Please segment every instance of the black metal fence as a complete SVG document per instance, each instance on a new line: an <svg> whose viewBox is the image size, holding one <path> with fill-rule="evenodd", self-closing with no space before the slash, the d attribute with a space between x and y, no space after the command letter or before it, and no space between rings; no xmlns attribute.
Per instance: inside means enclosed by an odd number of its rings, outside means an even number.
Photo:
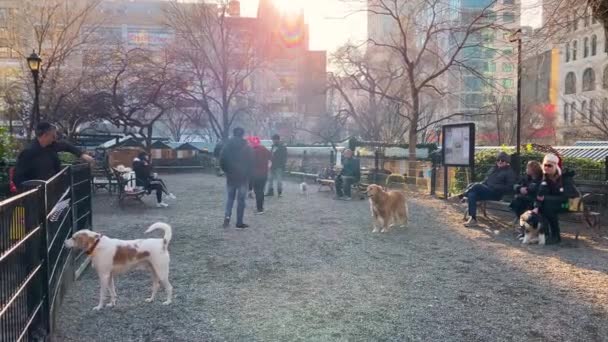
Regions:
<svg viewBox="0 0 608 342"><path fill-rule="evenodd" d="M0 341L27 341L47 338L51 334L54 324L55 312L59 306L65 290L72 280L73 274L73 255L62 243L76 230L90 227L92 218L90 169L88 165L78 165L65 168L48 181L31 181L28 185L31 189L4 201L0 202Z"/></svg>

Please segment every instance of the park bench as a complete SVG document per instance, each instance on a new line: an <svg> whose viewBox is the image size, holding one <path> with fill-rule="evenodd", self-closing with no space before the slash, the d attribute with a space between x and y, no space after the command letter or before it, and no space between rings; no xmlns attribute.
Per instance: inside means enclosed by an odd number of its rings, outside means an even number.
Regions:
<svg viewBox="0 0 608 342"><path fill-rule="evenodd" d="M600 208L606 205L608 198L608 184L605 182L583 182L576 182L577 188L581 194L581 197L571 201L575 206L574 210L564 212L559 214L560 221L581 222L588 228L596 231L600 236L600 219L601 217ZM499 201L478 201L478 211L486 218L488 218L487 209L493 210L511 212L509 207L510 201L509 197ZM580 226L576 226L575 235L577 241L580 234ZM464 212L464 219L468 219L468 206ZM518 222L516 217L513 222Z"/></svg>
<svg viewBox="0 0 608 342"><path fill-rule="evenodd" d="M143 204L142 197L148 194L147 191L138 187L134 187L128 186L132 179L126 180L123 175L124 174L113 168L112 167L112 171L118 183L118 203L121 208L125 199L133 199Z"/></svg>
<svg viewBox="0 0 608 342"><path fill-rule="evenodd" d="M109 171L107 167L94 167L91 172L92 172L91 178L92 184L92 189L94 193L99 189L106 189L112 195L112 188L116 189L119 184L112 172Z"/></svg>

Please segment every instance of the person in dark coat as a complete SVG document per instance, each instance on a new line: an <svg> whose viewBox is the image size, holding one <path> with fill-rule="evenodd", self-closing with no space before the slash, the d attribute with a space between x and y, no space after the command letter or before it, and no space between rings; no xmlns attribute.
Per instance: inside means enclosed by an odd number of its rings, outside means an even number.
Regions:
<svg viewBox="0 0 608 342"><path fill-rule="evenodd" d="M521 181L514 186L515 198L511 201L510 206L511 209L515 214L518 219L525 211L534 209L534 202L536 199L537 195L543 176L543 171L541 165L538 161L528 161L526 169L526 174ZM523 238L524 234L522 227L518 238Z"/></svg>
<svg viewBox="0 0 608 342"><path fill-rule="evenodd" d="M349 149L345 149L343 155L344 157L342 163L343 167L339 175L336 177L335 182L336 193L338 199L347 200L351 200L351 188L353 184L359 182L360 178L360 164L359 160L353 157L353 152Z"/></svg>
<svg viewBox="0 0 608 342"><path fill-rule="evenodd" d="M220 166L226 175L227 199L225 210L225 217L223 226L227 228L230 222L234 200L237 199L237 220L236 227L242 229L249 227L243 222L245 207L245 201L247 193L249 180L253 172L253 151L244 137L244 130L238 127L233 130L233 137L227 141L222 150L220 157Z"/></svg>
<svg viewBox="0 0 608 342"><path fill-rule="evenodd" d="M573 178L575 173L572 171L562 172L561 161L559 157L554 154L547 154L543 160L543 177L534 206L534 212L541 214L543 229L547 237L546 244L559 244L561 241L558 213L568 211L568 204L570 198L580 197L580 193L576 188Z"/></svg>
<svg viewBox="0 0 608 342"><path fill-rule="evenodd" d="M249 184L252 187L255 194L257 214L264 214L264 191L268 175L269 163L272 156L270 151L260 143L260 139L257 137L249 137L248 140L253 150L253 157L254 161L253 174Z"/></svg>
<svg viewBox="0 0 608 342"><path fill-rule="evenodd" d="M24 182L31 180L40 180L47 181L61 170L61 163L58 152L68 152L88 162L93 162L95 159L74 146L64 141L57 141L57 128L48 122L40 122L37 126L35 132L36 138L18 155L14 178L14 182L17 188L21 189Z"/></svg>
<svg viewBox="0 0 608 342"><path fill-rule="evenodd" d="M153 175L152 171L152 167L149 159L149 155L145 152L140 152L138 157L134 158L132 166L136 176L136 185L146 190L150 193L156 191L157 207L168 207L168 205L162 201L162 194L165 193L170 199L177 199L174 195L168 191L167 187L163 180Z"/></svg>
<svg viewBox="0 0 608 342"><path fill-rule="evenodd" d="M466 199L468 206L469 219L465 224L466 227L472 227L477 226L476 207L478 201L493 200L500 200L506 194L511 192L516 179L516 176L510 165L510 157L506 152L501 152L497 155L496 166L490 169L485 179L480 183L471 183L463 193L452 197L448 200L457 201Z"/></svg>
<svg viewBox="0 0 608 342"><path fill-rule="evenodd" d="M282 181L283 173L285 169L287 161L287 151L286 146L282 143L278 134L272 136L273 145L271 150L272 154L270 176L268 180L268 188L266 196L274 196L274 181L276 180L277 184L278 196L281 197L282 193Z"/></svg>

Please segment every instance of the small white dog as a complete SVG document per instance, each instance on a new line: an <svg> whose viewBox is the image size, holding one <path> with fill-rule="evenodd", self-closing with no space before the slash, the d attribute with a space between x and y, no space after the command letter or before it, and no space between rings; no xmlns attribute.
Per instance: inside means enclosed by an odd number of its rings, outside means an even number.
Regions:
<svg viewBox="0 0 608 342"><path fill-rule="evenodd" d="M151 296L145 302L152 302L155 298L158 289L161 284L167 293L167 298L163 305L171 304L173 288L169 281L169 266L170 258L168 250L168 246L172 236L172 227L165 223L158 222L153 224L147 229L146 233L159 229L164 231L164 238L157 238L130 240L123 240L113 239L98 233L88 230L81 230L73 234L71 238L65 241L65 246L69 248L76 248L84 250L91 257L92 263L98 274L100 281L100 297L98 306L92 309L99 310L104 306L105 294L109 292L111 300L107 307L116 306L116 292L114 284L114 278L117 274L125 272L136 267L143 267L151 271L153 283Z"/></svg>
<svg viewBox="0 0 608 342"><path fill-rule="evenodd" d="M303 195L308 195L308 187L306 182L301 182L299 186L300 188L300 193Z"/></svg>

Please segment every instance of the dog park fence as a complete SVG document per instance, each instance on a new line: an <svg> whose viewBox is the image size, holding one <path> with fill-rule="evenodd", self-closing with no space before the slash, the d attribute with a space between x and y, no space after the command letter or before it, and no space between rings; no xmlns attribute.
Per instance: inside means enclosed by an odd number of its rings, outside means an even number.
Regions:
<svg viewBox="0 0 608 342"><path fill-rule="evenodd" d="M64 247L64 242L74 231L91 227L92 219L91 192L91 170L88 164L66 166L48 181L31 181L25 186L29 189L0 203L0 342L48 340L53 331L55 314L60 305L65 291L73 280L74 270L74 256L70 250Z"/></svg>

